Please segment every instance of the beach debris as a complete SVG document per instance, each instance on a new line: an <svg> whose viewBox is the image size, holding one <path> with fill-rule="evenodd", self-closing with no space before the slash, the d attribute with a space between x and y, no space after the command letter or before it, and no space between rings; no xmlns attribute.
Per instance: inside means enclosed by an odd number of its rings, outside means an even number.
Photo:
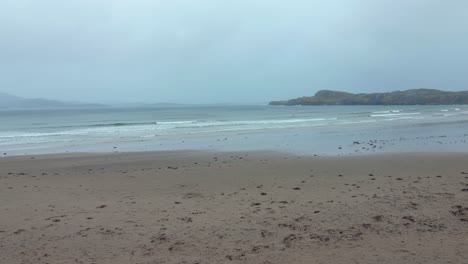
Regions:
<svg viewBox="0 0 468 264"><path fill-rule="evenodd" d="M185 194L184 194L183 198L186 199L198 198L203 197L203 194L201 193L190 192Z"/></svg>
<svg viewBox="0 0 468 264"><path fill-rule="evenodd" d="M45 220L51 220L53 222L58 222L62 221L58 218L63 218L67 216L68 215L61 215L57 216L54 216L46 218Z"/></svg>
<svg viewBox="0 0 468 264"><path fill-rule="evenodd" d="M282 242L286 245L287 248L291 247L293 242L301 238L299 237L301 236L297 236L294 234L291 234L287 235L287 236L283 238Z"/></svg>
<svg viewBox="0 0 468 264"><path fill-rule="evenodd" d="M150 241L151 243L160 242L165 242L169 240L166 235L165 233L162 233L156 236L154 236L149 239L151 239Z"/></svg>
<svg viewBox="0 0 468 264"><path fill-rule="evenodd" d="M381 215L376 215L378 216L374 216L373 219L378 222L384 221L383 220L383 216Z"/></svg>
<svg viewBox="0 0 468 264"><path fill-rule="evenodd" d="M407 220L411 222L415 222L415 220L413 216L403 216L402 219Z"/></svg>
<svg viewBox="0 0 468 264"><path fill-rule="evenodd" d="M463 215L468 214L468 207L463 208L461 205L455 205L457 206L452 206L453 210L454 208L455 210L449 212L453 215L456 216L465 216Z"/></svg>
<svg viewBox="0 0 468 264"><path fill-rule="evenodd" d="M176 242L171 246L167 249L170 251L180 250L183 249L183 248L185 244L185 242L179 241Z"/></svg>
<svg viewBox="0 0 468 264"><path fill-rule="evenodd" d="M13 234L17 235L27 230L23 229L19 229L15 231L14 230Z"/></svg>
<svg viewBox="0 0 468 264"><path fill-rule="evenodd" d="M193 221L194 220L190 217L184 217L180 218L177 218L183 222L188 223L192 223Z"/></svg>

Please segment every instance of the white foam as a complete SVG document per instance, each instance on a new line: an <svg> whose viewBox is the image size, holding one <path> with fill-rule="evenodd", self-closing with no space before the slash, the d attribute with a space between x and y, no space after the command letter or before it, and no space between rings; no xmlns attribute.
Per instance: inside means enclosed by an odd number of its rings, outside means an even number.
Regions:
<svg viewBox="0 0 468 264"><path fill-rule="evenodd" d="M416 113L393 113L383 114L379 114L369 115L372 117L386 117L397 116L414 115L418 115L422 114L418 112Z"/></svg>
<svg viewBox="0 0 468 264"><path fill-rule="evenodd" d="M379 111L371 112L374 114L383 114L394 113L398 113L402 110L387 110L383 111Z"/></svg>

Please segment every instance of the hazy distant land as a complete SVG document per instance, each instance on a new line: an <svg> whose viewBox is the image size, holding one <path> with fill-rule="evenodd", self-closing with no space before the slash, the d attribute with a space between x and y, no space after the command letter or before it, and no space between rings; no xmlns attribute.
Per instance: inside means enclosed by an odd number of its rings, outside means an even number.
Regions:
<svg viewBox="0 0 468 264"><path fill-rule="evenodd" d="M93 107L102 107L105 105L99 104L86 103L70 102L65 102L59 101L40 98L28 99L30 98L25 98L9 94L0 92L0 109L20 109L24 108L28 109L51 108L70 108Z"/></svg>
<svg viewBox="0 0 468 264"><path fill-rule="evenodd" d="M455 105L468 104L468 91L454 92L443 91L434 89L412 89L408 90L383 93L355 94L346 92L327 90L322 90L316 93L315 96L307 96L284 101L273 101L268 104L273 105Z"/></svg>

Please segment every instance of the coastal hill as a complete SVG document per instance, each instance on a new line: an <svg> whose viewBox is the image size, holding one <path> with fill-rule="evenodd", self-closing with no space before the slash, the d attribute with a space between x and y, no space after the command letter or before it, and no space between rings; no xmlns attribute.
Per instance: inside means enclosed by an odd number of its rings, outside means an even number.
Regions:
<svg viewBox="0 0 468 264"><path fill-rule="evenodd" d="M77 103L73 102L64 102L39 98L31 99L20 97L13 95L5 93L0 92L0 109L31 109L54 108L70 108L93 107L101 107L104 105L98 104Z"/></svg>
<svg viewBox="0 0 468 264"><path fill-rule="evenodd" d="M450 92L433 89L412 89L408 90L383 93L355 94L346 92L327 90L318 91L314 96L310 96L302 97L285 101L273 101L268 104L273 105L443 105L464 104L468 104L468 91L456 92Z"/></svg>

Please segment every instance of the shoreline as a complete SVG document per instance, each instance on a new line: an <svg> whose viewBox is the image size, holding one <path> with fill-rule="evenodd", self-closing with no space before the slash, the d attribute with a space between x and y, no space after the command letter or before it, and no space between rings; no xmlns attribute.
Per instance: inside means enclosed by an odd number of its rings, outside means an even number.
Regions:
<svg viewBox="0 0 468 264"><path fill-rule="evenodd" d="M322 153L322 154L299 153L291 151L281 150L263 149L251 150L253 149L243 150L234 150L208 149L177 149L173 150L150 150L120 151L100 151L82 152L78 151L54 152L49 153L1 155L0 160L6 159L37 158L76 158L90 156L95 156L97 157L113 155L155 155L167 153L168 154L177 154L184 155L187 153L196 154L214 154L245 153L259 156L263 154L270 156L274 154L277 156L286 156L306 158L336 158L359 157L384 156L412 155L421 156L448 155L461 155L468 154L468 151L456 150L425 150L392 151L370 152L335 154Z"/></svg>
<svg viewBox="0 0 468 264"><path fill-rule="evenodd" d="M279 128L267 128L256 130L247 127L245 131L227 131L212 132L204 130L181 130L174 134L159 133L157 129L138 127L120 127L91 131L87 134L80 134L80 130L60 131L45 133L40 132L29 134L21 132L6 132L0 135L1 155L19 155L76 152L110 152L169 151L190 149L214 151L253 151L260 149L300 154L316 154L321 155L373 153L385 152L428 151L465 151L468 146L468 135L466 131L466 116L465 111L461 111L456 117L449 116L438 121L402 117L392 121L386 121L382 119L360 123L359 118L360 113L342 113L341 124L325 124L318 126L311 125ZM289 120L285 116L282 120Z"/></svg>
<svg viewBox="0 0 468 264"><path fill-rule="evenodd" d="M5 263L123 263L260 263L269 264L292 263L461 263L468 258L468 153L384 153L347 156L302 156L276 152L159 151L132 153L74 153L8 157L0 159L0 262Z"/></svg>

